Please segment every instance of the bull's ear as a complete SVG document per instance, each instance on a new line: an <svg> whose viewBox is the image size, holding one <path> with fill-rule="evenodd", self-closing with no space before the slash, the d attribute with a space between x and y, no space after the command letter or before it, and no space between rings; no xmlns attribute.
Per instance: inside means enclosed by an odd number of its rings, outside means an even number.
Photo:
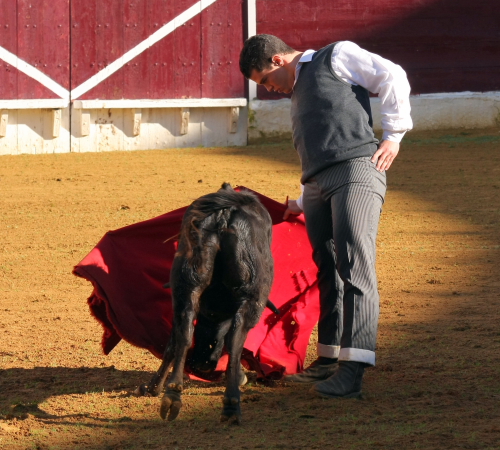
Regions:
<svg viewBox="0 0 500 450"><path fill-rule="evenodd" d="M228 183L224 182L221 187L221 189L228 190L232 191L233 190L232 186Z"/></svg>

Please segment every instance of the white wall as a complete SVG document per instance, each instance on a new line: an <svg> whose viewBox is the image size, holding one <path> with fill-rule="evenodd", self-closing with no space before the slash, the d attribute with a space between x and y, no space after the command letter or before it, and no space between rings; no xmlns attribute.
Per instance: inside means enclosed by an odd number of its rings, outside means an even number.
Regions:
<svg viewBox="0 0 500 450"><path fill-rule="evenodd" d="M181 110L176 108L163 109L159 108L145 108L140 110L142 122L140 126L140 134L136 136L133 132L133 109L93 109L84 111L90 115L90 129L88 135L83 136L80 131L80 118L81 110L73 109L71 152L92 152L122 150L142 150L187 147L242 146L247 144L247 107L240 107L237 132L229 133L229 108L210 108L190 108L189 124L187 134L180 134L181 122Z"/></svg>
<svg viewBox="0 0 500 450"><path fill-rule="evenodd" d="M251 100L249 111L247 107L240 107L237 133L228 133L228 108L190 108L189 132L185 136L179 133L180 109L145 108L141 110L142 120L140 134L135 136L133 132L133 117L131 109L96 109L87 111L90 115L90 133L85 136L79 134L79 110L72 109L70 118L70 108L61 109L59 136L53 137L53 109L1 110L9 116L4 136L0 136L0 154L27 154L124 150L162 149L175 147L212 146L241 146L247 143L246 123L248 118L248 140L254 142L291 138L290 99L273 101ZM428 94L410 97L414 130L463 129L500 127L500 92L478 93L464 92L443 94ZM380 133L379 98L371 98L375 130ZM70 137L70 120L72 132Z"/></svg>
<svg viewBox="0 0 500 450"><path fill-rule="evenodd" d="M463 129L500 127L500 92L478 93L465 92L461 93L426 94L410 97L414 130ZM250 142L256 142L268 139L290 138L291 134L290 109L291 100L287 99L274 100L252 100L250 104L248 137ZM380 102L378 98L371 98L375 132L381 132Z"/></svg>
<svg viewBox="0 0 500 450"><path fill-rule="evenodd" d="M0 155L11 154L27 154L62 153L69 152L70 145L69 128L69 108L60 109L61 113L60 125L58 129L59 136L54 137L54 109L25 109L1 110L2 116L7 118L7 123L5 128L0 135Z"/></svg>
<svg viewBox="0 0 500 450"><path fill-rule="evenodd" d="M230 132L230 108L223 107L189 108L190 114L187 134L181 134L181 108L141 108L141 122L139 135L134 135L134 110L129 108L95 109L86 110L90 120L87 132L83 136L81 124L81 110L70 107L62 108L59 132L59 137L54 137L53 109L0 109L3 118L7 117L7 121L0 133L0 155L81 152L92 152L122 150L142 150L181 147L206 147L243 146L247 144L248 107L239 107L239 114L236 132Z"/></svg>

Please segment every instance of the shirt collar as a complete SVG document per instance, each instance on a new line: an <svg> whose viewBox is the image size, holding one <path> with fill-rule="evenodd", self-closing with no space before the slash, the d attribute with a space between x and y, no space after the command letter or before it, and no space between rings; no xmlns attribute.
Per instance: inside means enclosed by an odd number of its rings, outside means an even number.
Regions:
<svg viewBox="0 0 500 450"><path fill-rule="evenodd" d="M295 76L295 80L294 84L295 84L298 78L302 63L304 63L312 61L313 55L317 52L314 50L311 49L304 51L296 66Z"/></svg>
<svg viewBox="0 0 500 450"><path fill-rule="evenodd" d="M309 62L312 60L313 54L317 51L310 49L305 51L304 51L300 59L299 58L299 63L308 62Z"/></svg>

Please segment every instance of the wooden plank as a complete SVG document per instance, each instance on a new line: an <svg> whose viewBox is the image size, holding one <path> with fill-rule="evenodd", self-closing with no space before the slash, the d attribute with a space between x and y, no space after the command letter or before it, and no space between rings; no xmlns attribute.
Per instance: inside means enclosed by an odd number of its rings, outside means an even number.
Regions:
<svg viewBox="0 0 500 450"><path fill-rule="evenodd" d="M18 0L18 26L17 30L18 44L16 56L44 74L57 83L67 89L69 85L68 75L69 71L69 47L68 28L69 0L41 0L34 2L27 0ZM58 98L57 94L44 86L44 80L36 77L25 76L27 77L18 77L18 97L23 99L34 98Z"/></svg>
<svg viewBox="0 0 500 450"><path fill-rule="evenodd" d="M20 99L18 100L0 100L0 109L7 109L11 110L18 109L42 109L65 108L68 106L68 101L61 99Z"/></svg>
<svg viewBox="0 0 500 450"><path fill-rule="evenodd" d="M229 20L228 0L219 0L213 5L202 13L202 49L201 53L202 69L202 91L201 95L204 97L230 97L227 93L230 89L229 85L228 68L228 41L230 37L227 29Z"/></svg>
<svg viewBox="0 0 500 450"><path fill-rule="evenodd" d="M245 39L244 31L245 29L243 13L245 5L245 1L241 0L237 1L231 0L228 4L227 33L227 66L228 86L229 92L224 96L231 97L240 97L245 95L245 80L239 69L239 54L243 43Z"/></svg>
<svg viewBox="0 0 500 450"><path fill-rule="evenodd" d="M147 38L151 34L148 19L148 0L142 0L133 2L125 1L123 7L123 25L119 24L115 21L114 26L123 26L123 46L125 52L131 49ZM123 70L123 97L129 99L149 98L149 75L147 50L125 64Z"/></svg>
<svg viewBox="0 0 500 450"><path fill-rule="evenodd" d="M44 57L44 44L43 9L45 5L42 1L36 3L29 0L18 0L18 47L16 56L30 64L36 68L43 71L49 63ZM28 76L18 76L18 97L24 99L49 98L57 98L56 94L42 85L36 80Z"/></svg>
<svg viewBox="0 0 500 450"><path fill-rule="evenodd" d="M247 105L247 100L244 98L227 98L219 99L204 98L200 99L174 99L152 100L147 99L141 100L75 100L72 105L76 109L105 109L128 108L186 108L227 107L243 107Z"/></svg>
<svg viewBox="0 0 500 450"><path fill-rule="evenodd" d="M202 96L201 83L200 58L201 46L200 38L201 24L201 14L199 14L175 30L172 34L173 58L171 69L174 73L173 81L174 83L174 98L199 98ZM182 13L196 2L191 1L177 0L174 4L174 9L176 16ZM209 10L215 6L213 5L208 8Z"/></svg>
<svg viewBox="0 0 500 450"><path fill-rule="evenodd" d="M107 66L123 55L124 51L123 30L123 5L125 0L115 0L111 2L99 2L96 17L96 53L98 64L98 71ZM123 71L118 71L98 85L87 94L84 95L85 98L105 98L116 99L123 98L124 82Z"/></svg>
<svg viewBox="0 0 500 450"><path fill-rule="evenodd" d="M98 0L87 0L82 2L71 1L71 55L72 59L71 78L71 89L75 88L97 73L99 69L97 58L96 32L97 10Z"/></svg>
<svg viewBox="0 0 500 450"><path fill-rule="evenodd" d="M241 97L245 95L245 78L239 73L238 58L244 38L243 11L243 4L241 0L218 0L216 3L202 13L202 50L201 54L202 68L202 97Z"/></svg>
<svg viewBox="0 0 500 450"><path fill-rule="evenodd" d="M17 1L5 2L0 3L0 46L12 53L17 54ZM17 82L18 72L16 68L0 59L0 99L18 99L18 87Z"/></svg>
<svg viewBox="0 0 500 450"><path fill-rule="evenodd" d="M174 75L173 67L175 47L171 36L168 36L147 50L148 60L148 65L150 70L149 79L149 98L153 99L170 98L175 98ZM176 10L174 9L172 0L148 0L147 18L149 25L149 34L152 34L175 17Z"/></svg>
<svg viewBox="0 0 500 450"><path fill-rule="evenodd" d="M41 47L42 51L40 66L38 68L45 74L60 85L66 89L70 90L70 43L69 38L70 28L70 0L37 0L40 5L40 9L39 24L37 28L37 37L42 43Z"/></svg>

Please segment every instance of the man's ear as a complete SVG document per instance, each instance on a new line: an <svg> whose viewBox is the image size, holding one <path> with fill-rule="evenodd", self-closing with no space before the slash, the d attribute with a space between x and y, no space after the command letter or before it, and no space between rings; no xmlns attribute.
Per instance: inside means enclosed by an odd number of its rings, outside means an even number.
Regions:
<svg viewBox="0 0 500 450"><path fill-rule="evenodd" d="M272 57L272 62L274 66L282 66L284 65L284 61L282 55L277 54Z"/></svg>

